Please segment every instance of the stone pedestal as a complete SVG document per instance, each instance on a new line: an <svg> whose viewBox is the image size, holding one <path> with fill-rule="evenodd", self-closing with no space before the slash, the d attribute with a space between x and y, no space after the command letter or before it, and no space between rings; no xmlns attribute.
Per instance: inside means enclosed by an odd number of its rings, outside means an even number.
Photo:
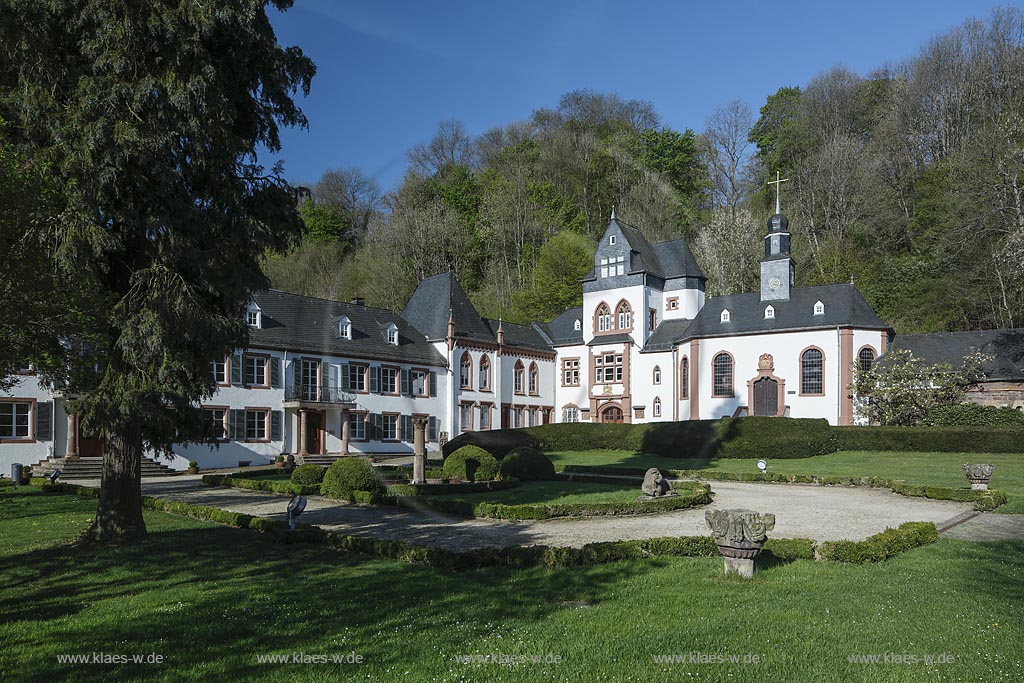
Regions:
<svg viewBox="0 0 1024 683"><path fill-rule="evenodd" d="M414 438L413 471L412 484L422 484L426 483L425 473L426 465L426 456L425 435L427 423L427 419L423 418L413 418Z"/></svg>
<svg viewBox="0 0 1024 683"><path fill-rule="evenodd" d="M989 481L994 471L995 466L984 464L963 464L962 468L967 478L970 482L973 490L987 490Z"/></svg>
<svg viewBox="0 0 1024 683"><path fill-rule="evenodd" d="M706 522L724 559L725 574L735 573L744 578L752 578L754 571L754 559L760 552L767 538L767 532L775 527L775 515L741 509L730 509L728 510L710 510L705 513Z"/></svg>

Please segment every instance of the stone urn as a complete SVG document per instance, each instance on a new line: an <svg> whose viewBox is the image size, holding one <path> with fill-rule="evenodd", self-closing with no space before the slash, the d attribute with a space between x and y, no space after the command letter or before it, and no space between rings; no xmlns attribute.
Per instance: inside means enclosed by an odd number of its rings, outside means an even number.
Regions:
<svg viewBox="0 0 1024 683"><path fill-rule="evenodd" d="M735 573L744 578L752 578L754 570L754 559L760 552L767 538L767 532L775 527L775 518L774 514L760 513L743 509L729 509L727 510L708 510L705 514L705 520L711 531L719 551L724 559L725 574Z"/></svg>
<svg viewBox="0 0 1024 683"><path fill-rule="evenodd" d="M962 468L967 478L970 482L973 490L987 490L989 481L994 471L995 466L984 464L963 464Z"/></svg>

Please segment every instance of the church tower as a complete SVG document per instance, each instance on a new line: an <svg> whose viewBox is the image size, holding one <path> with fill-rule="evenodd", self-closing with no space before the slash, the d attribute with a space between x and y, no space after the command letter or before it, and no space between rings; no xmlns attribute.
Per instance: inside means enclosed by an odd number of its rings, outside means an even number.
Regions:
<svg viewBox="0 0 1024 683"><path fill-rule="evenodd" d="M765 256L761 263L761 277L760 281L761 301L788 301L795 278L795 264L790 254L791 235L788 230L789 219L781 213L779 190L782 182L787 180L778 178L771 183L777 185L776 212L768 221L769 232L765 237Z"/></svg>

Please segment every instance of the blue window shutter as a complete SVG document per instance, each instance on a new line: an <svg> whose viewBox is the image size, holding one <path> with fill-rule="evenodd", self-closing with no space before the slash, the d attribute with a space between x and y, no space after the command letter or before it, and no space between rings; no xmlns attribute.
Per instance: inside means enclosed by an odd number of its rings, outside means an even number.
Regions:
<svg viewBox="0 0 1024 683"><path fill-rule="evenodd" d="M429 396L436 397L437 374L434 370L429 373Z"/></svg>
<svg viewBox="0 0 1024 683"><path fill-rule="evenodd" d="M400 415L400 441L410 442L413 440L412 417L409 415Z"/></svg>
<svg viewBox="0 0 1024 683"><path fill-rule="evenodd" d="M231 375L230 382L232 386L241 386L243 382L243 357L239 354L231 356Z"/></svg>
<svg viewBox="0 0 1024 683"><path fill-rule="evenodd" d="M280 388L281 382L281 359L276 357L271 357L269 363L269 379L271 388Z"/></svg>
<svg viewBox="0 0 1024 683"><path fill-rule="evenodd" d="M401 369L401 389L400 393L403 395L411 395L411 381L410 370L406 369Z"/></svg>
<svg viewBox="0 0 1024 683"><path fill-rule="evenodd" d="M321 367L321 401L329 395L329 390L331 386L331 364L325 360L321 360L320 369Z"/></svg>
<svg viewBox="0 0 1024 683"><path fill-rule="evenodd" d="M341 383L341 389L344 391L350 391L350 379L349 366L346 362L340 365Z"/></svg>
<svg viewBox="0 0 1024 683"><path fill-rule="evenodd" d="M281 441L283 437L282 432L283 415L282 411L276 410L271 412L270 441Z"/></svg>
<svg viewBox="0 0 1024 683"><path fill-rule="evenodd" d="M438 422L436 417L431 416L429 419L427 441L433 442L437 441L438 435Z"/></svg>
<svg viewBox="0 0 1024 683"><path fill-rule="evenodd" d="M369 430L368 439L372 441L379 441L382 436L382 415L377 413L370 413Z"/></svg>
<svg viewBox="0 0 1024 683"><path fill-rule="evenodd" d="M369 393L376 394L380 393L381 367L379 366L371 366L369 369Z"/></svg>
<svg viewBox="0 0 1024 683"><path fill-rule="evenodd" d="M52 421L53 417L53 406L52 402L37 402L35 406L35 439L42 441L50 441L53 437Z"/></svg>

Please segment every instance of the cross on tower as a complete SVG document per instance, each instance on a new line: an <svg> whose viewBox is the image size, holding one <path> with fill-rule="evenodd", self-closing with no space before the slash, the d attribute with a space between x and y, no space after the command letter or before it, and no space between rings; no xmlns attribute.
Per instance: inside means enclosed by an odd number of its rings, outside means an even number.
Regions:
<svg viewBox="0 0 1024 683"><path fill-rule="evenodd" d="M788 179L781 179L779 170L776 173L776 181L767 181L769 185L776 184L776 206L775 213L780 215L781 211L780 197L781 187L781 183L790 181Z"/></svg>

